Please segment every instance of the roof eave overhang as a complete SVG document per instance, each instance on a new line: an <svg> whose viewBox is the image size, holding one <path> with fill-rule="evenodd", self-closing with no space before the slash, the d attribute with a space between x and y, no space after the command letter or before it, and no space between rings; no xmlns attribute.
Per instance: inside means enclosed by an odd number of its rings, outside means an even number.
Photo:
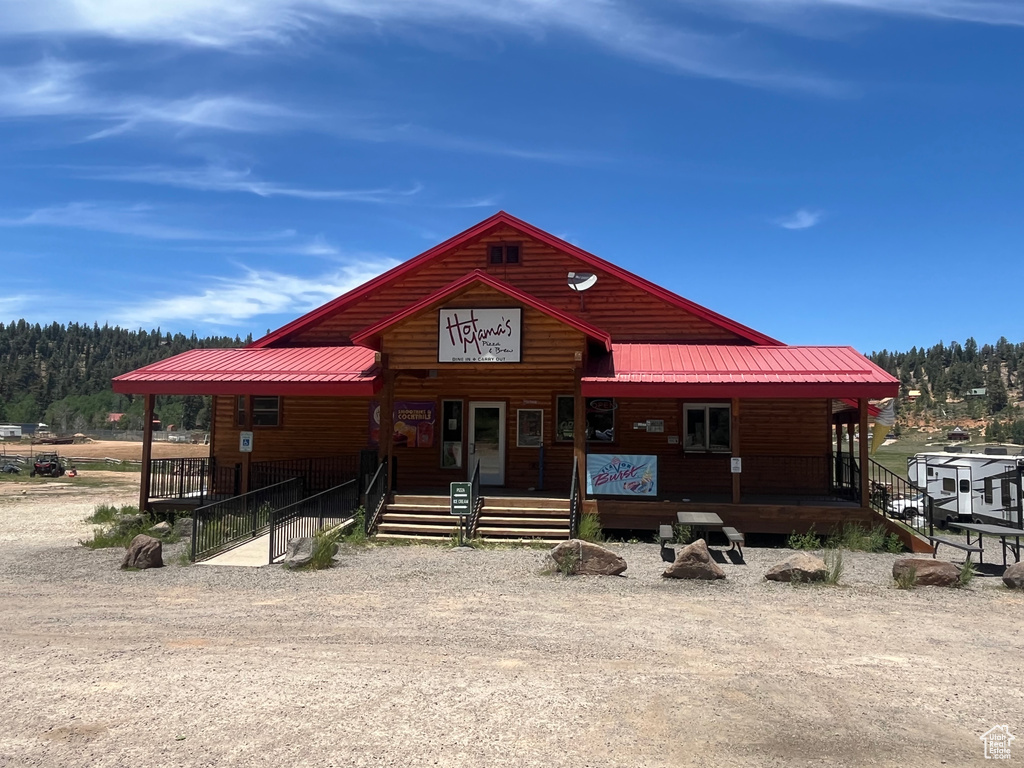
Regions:
<svg viewBox="0 0 1024 768"><path fill-rule="evenodd" d="M379 392L383 384L382 376L357 381L325 382L235 381L173 380L113 380L113 389L115 393L139 395L224 395L352 397L373 396Z"/></svg>
<svg viewBox="0 0 1024 768"><path fill-rule="evenodd" d="M734 382L712 383L646 382L583 379L582 384L582 394L587 397L677 398L682 399L711 398L767 398L790 399L825 398L866 398L875 399L897 396L900 384L864 382Z"/></svg>

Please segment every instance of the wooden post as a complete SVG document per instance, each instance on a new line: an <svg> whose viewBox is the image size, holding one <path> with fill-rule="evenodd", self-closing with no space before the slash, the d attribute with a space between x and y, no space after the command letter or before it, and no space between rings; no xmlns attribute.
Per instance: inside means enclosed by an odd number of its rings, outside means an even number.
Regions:
<svg viewBox="0 0 1024 768"><path fill-rule="evenodd" d="M851 459L851 463L854 456L856 455L854 439L854 425L852 421L847 425L848 434L849 452Z"/></svg>
<svg viewBox="0 0 1024 768"><path fill-rule="evenodd" d="M395 376L394 372L385 368L383 374L384 382L380 398L380 410L379 455L381 460L386 462L388 477L388 486L386 491L390 492L394 484L394 479L392 470L393 452L393 436L394 430L393 417Z"/></svg>
<svg viewBox="0 0 1024 768"><path fill-rule="evenodd" d="M582 394L582 380L583 368L578 366L575 370L574 397L574 454L578 464L579 476L579 487L580 498L585 498L586 482L586 412L585 401Z"/></svg>
<svg viewBox="0 0 1024 768"><path fill-rule="evenodd" d="M860 466L861 496L862 506L870 509L870 484L868 435L868 400L864 398L859 398L859 426L860 434L859 445L860 453L859 462Z"/></svg>
<svg viewBox="0 0 1024 768"><path fill-rule="evenodd" d="M143 446L142 459L142 473L140 485L139 511L145 513L149 508L149 501L151 473L153 426L153 415L156 395L146 394L144 401Z"/></svg>
<svg viewBox="0 0 1024 768"><path fill-rule="evenodd" d="M740 398L733 398L731 404L731 432L732 456L741 457L740 430ZM737 473L732 473L732 504L741 504L741 474Z"/></svg>

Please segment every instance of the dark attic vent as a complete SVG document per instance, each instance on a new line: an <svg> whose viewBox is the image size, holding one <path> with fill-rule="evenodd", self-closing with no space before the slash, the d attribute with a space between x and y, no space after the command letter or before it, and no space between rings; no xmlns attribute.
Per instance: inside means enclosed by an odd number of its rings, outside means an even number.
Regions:
<svg viewBox="0 0 1024 768"><path fill-rule="evenodd" d="M519 264L521 260L520 258L521 250L520 244L515 244L503 243L491 245L488 252L489 254L488 258L489 264Z"/></svg>

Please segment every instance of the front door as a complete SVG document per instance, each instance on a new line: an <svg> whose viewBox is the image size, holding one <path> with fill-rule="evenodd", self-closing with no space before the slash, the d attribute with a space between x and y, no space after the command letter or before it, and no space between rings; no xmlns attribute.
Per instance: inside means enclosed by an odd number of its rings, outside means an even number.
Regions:
<svg viewBox="0 0 1024 768"><path fill-rule="evenodd" d="M958 514L965 520L972 520L975 518L972 501L972 492L971 471L970 467L964 467L956 466L956 472L957 476Z"/></svg>
<svg viewBox="0 0 1024 768"><path fill-rule="evenodd" d="M480 481L482 485L504 486L505 454L505 402L469 402L469 454L468 471L471 479L476 463L480 463Z"/></svg>

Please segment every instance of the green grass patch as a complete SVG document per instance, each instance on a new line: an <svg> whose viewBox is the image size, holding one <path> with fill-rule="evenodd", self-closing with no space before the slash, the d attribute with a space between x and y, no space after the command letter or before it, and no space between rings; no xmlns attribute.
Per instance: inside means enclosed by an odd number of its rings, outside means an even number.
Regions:
<svg viewBox="0 0 1024 768"><path fill-rule="evenodd" d="M119 507L107 504L101 504L96 507L92 515L84 519L87 523L99 525L113 522L119 516L138 515L138 510L137 506L129 505L123 505Z"/></svg>
<svg viewBox="0 0 1024 768"><path fill-rule="evenodd" d="M605 541L600 520L597 514L593 513L585 513L581 515L578 527L577 538L585 541L597 543Z"/></svg>
<svg viewBox="0 0 1024 768"><path fill-rule="evenodd" d="M959 588L968 588L976 575L976 573L969 554L967 558L961 566L954 587Z"/></svg>
<svg viewBox="0 0 1024 768"><path fill-rule="evenodd" d="M909 568L898 575L895 579L895 584L897 589L908 590L915 588L917 579L916 568Z"/></svg>
<svg viewBox="0 0 1024 768"><path fill-rule="evenodd" d="M903 545L897 535L888 533L884 526L879 525L868 528L854 523L847 523L840 528L833 530L826 543L826 547L830 549L844 549L852 551L879 552L899 552L903 551Z"/></svg>
<svg viewBox="0 0 1024 768"><path fill-rule="evenodd" d="M824 553L824 559L826 566L826 571L825 584L837 586L844 573L844 558L842 550L834 549L828 550Z"/></svg>
<svg viewBox="0 0 1024 768"><path fill-rule="evenodd" d="M787 541L788 548L798 550L804 550L813 551L821 548L822 544L820 538L812 525L808 531L802 534L793 531Z"/></svg>
<svg viewBox="0 0 1024 768"><path fill-rule="evenodd" d="M92 549L111 548L126 548L138 534L148 534L149 529L156 523L149 515L142 515L138 517L119 518L105 525L95 528L91 539L84 539L79 542L82 546Z"/></svg>

